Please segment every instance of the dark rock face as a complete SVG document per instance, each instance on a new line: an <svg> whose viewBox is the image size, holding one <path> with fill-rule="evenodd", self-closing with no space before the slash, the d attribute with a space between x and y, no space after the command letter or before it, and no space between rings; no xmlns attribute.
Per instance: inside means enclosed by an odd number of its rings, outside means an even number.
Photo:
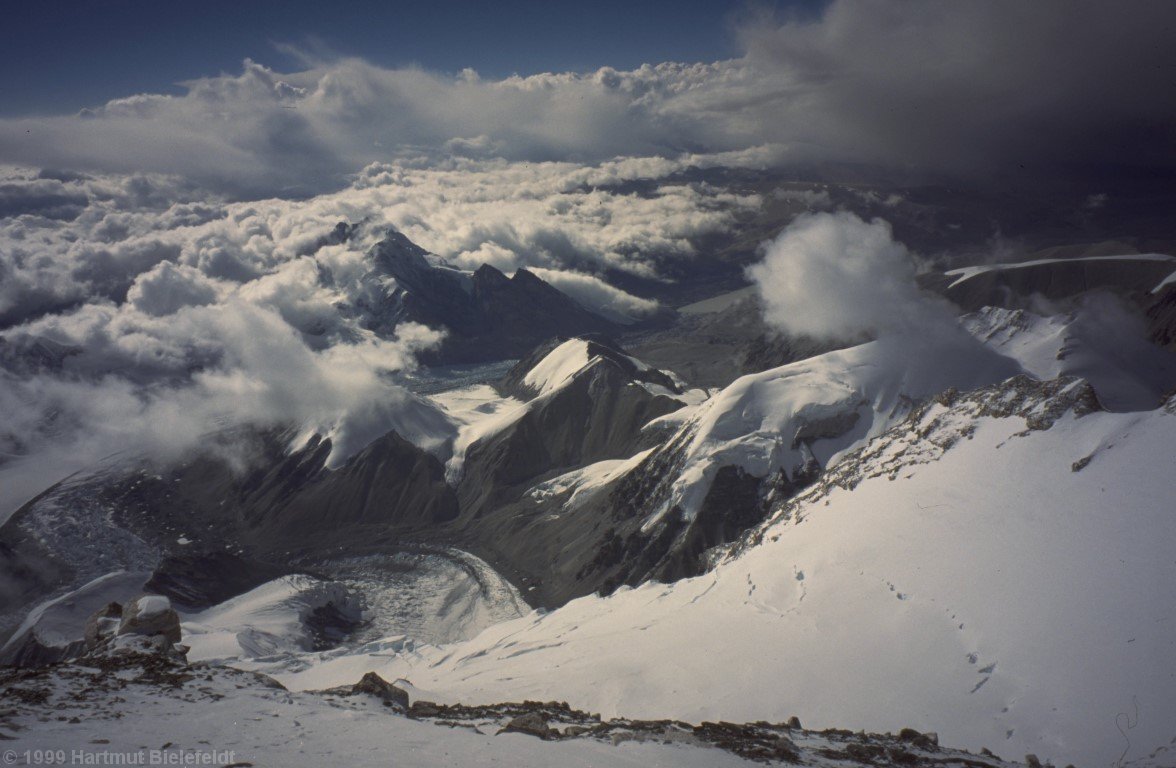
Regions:
<svg viewBox="0 0 1176 768"><path fill-rule="evenodd" d="M44 548L37 539L13 524L19 517L19 510L10 522L0 530L0 613L8 613L54 591L68 582L74 576L69 564Z"/></svg>
<svg viewBox="0 0 1176 768"><path fill-rule="evenodd" d="M472 274L429 263L427 252L407 239L403 234L393 230L371 251L376 271L371 277L373 284L380 284L383 277L395 278L397 287L391 294L373 294L365 305L358 308L375 331L390 334L398 323L411 320L448 333L439 349L422 355L422 361L431 364L469 363L518 358L548 338L592 332L615 332L616 325L580 306L573 299L523 268L509 278L494 266L484 265Z"/></svg>
<svg viewBox="0 0 1176 768"><path fill-rule="evenodd" d="M511 719L498 733L504 733L515 732L528 734L543 739L551 738L551 730L543 716L537 712L530 712Z"/></svg>
<svg viewBox="0 0 1176 768"><path fill-rule="evenodd" d="M1168 284L1154 295L1144 311L1148 322L1149 338L1156 344L1167 349L1176 351L1176 283Z"/></svg>
<svg viewBox="0 0 1176 768"><path fill-rule="evenodd" d="M618 363L611 352L595 358L566 385L558 390L532 402L526 413L511 426L468 447L458 493L464 517L479 517L484 511L513 500L535 481L559 470L565 471L597 461L628 457L638 448L642 426L651 420L682 407L682 403L668 396L652 393L633 383L632 362Z"/></svg>
<svg viewBox="0 0 1176 768"><path fill-rule="evenodd" d="M466 524L464 545L528 588L527 596L543 607L556 607L577 597L597 591L609 592L622 585L636 585L651 579L671 581L705 572L710 567L709 552L715 547L732 543L765 518L774 484L730 466L719 470L697 516L687 521L676 508L667 510L649 530L641 530L647 520L664 506L671 483L680 464L682 450L689 437L687 433L653 451L633 469L595 492L585 501L570 502L567 494L538 499L530 494L492 508ZM808 484L818 473L796 472L790 494Z"/></svg>
<svg viewBox="0 0 1176 768"><path fill-rule="evenodd" d="M166 596L175 604L189 610L201 610L220 603L288 573L290 568L243 557L222 551L203 553L188 553L165 556L144 586L151 593Z"/></svg>
<svg viewBox="0 0 1176 768"><path fill-rule="evenodd" d="M0 666L8 666L30 668L42 667L76 657L86 649L83 641L74 641L60 645L47 645L41 642L34 632L17 639L14 645L7 648L0 660Z"/></svg>
<svg viewBox="0 0 1176 768"><path fill-rule="evenodd" d="M444 468L438 459L392 432L378 438L336 470L326 469L331 442L315 437L298 450L287 452L292 432L242 433L222 436L225 447L213 446L162 476L135 472L101 489L106 501L121 511L122 522L136 532L166 529L189 530L192 519L204 522L192 546L204 550L223 549L226 543L246 544L257 560L288 551L324 552L333 547L389 543L405 532L434 527L457 516L457 497L444 481ZM229 466L222 455L242 451L253 457L247 468ZM228 580L236 584L252 567L238 564ZM158 545L165 550L174 549L174 540L159 537ZM191 596L176 594L193 600L212 587L198 587ZM255 578L273 574L271 569L261 568Z"/></svg>

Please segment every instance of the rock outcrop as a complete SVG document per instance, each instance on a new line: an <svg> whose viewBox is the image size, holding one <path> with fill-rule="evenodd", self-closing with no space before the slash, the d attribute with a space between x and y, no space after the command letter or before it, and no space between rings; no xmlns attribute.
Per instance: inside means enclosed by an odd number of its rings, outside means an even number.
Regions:
<svg viewBox="0 0 1176 768"><path fill-rule="evenodd" d="M178 613L172 608L169 598L157 595L145 595L130 602L121 612L121 618L116 635L138 635L146 637L162 637L172 644L179 643L181 639L181 629Z"/></svg>

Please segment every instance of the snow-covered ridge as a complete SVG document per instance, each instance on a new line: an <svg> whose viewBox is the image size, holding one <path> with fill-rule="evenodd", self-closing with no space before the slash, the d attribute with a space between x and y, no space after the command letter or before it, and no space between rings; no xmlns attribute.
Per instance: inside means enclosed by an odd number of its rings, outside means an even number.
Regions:
<svg viewBox="0 0 1176 768"><path fill-rule="evenodd" d="M193 664L151 652L141 646L93 653L80 662L32 670L0 670L0 686L21 705L6 709L0 720L13 757L48 749L91 758L101 765L122 758L119 764L310 765L339 764L342 755L349 766L387 767L389 746L399 747L395 764L407 768L436 768L440 766L509 765L521 768L640 768L655 764L686 768L746 768L777 760L807 766L826 766L884 756L918 768L1002 768L1009 765L990 756L963 753L939 743L935 735L906 730L895 735L805 730L797 719L772 724L684 723L603 718L556 702L497 703L489 706L450 705L422 697L432 695L401 679L389 682L371 675L330 690L291 692L267 676L224 667Z"/></svg>
<svg viewBox="0 0 1176 768"><path fill-rule="evenodd" d="M997 270L1013 270L1045 265L1087 261L1169 261L1176 269L1176 257L1164 254L1151 253L1145 254L1105 255L1076 258L1057 258L1041 259L1022 262L1000 263L970 266L946 271L945 275L956 278L948 287L954 287L967 280L977 275Z"/></svg>
<svg viewBox="0 0 1176 768"><path fill-rule="evenodd" d="M734 466L763 479L782 469L790 476L815 461L822 467L834 462L838 454L881 432L907 414L915 402L949 388L972 389L1020 373L1018 364L990 351L960 332L918 340L890 337L740 378L704 403L682 427L674 443L685 445L680 470L666 502L648 524L675 508L689 520L697 513L719 467Z"/></svg>
<svg viewBox="0 0 1176 768"><path fill-rule="evenodd" d="M962 326L993 351L1015 359L1026 372L1043 381L1063 376L1079 376L1091 383L1103 404L1113 410L1150 410L1158 405L1162 396L1176 387L1176 355L1149 342L1142 331L1135 327L1138 321L1109 299L1067 313L1045 316L1021 309L986 307L961 319Z"/></svg>
<svg viewBox="0 0 1176 768"><path fill-rule="evenodd" d="M490 438L519 421L529 410L552 398L582 376L589 375L594 367L620 361L636 374L633 385L641 387L651 394L669 397L690 405L697 405L709 396L704 390L687 388L685 383L669 372L658 371L636 358L583 338L572 338L553 347L532 364L518 380L520 386L511 389L519 396L504 395L491 385L478 385L431 395L432 401L445 411L458 427L446 468L447 481L455 485L461 479L466 453L473 444Z"/></svg>
<svg viewBox="0 0 1176 768"><path fill-rule="evenodd" d="M1174 680L1157 674L1176 645L1176 628L1162 618L1176 613L1176 567L1168 550L1176 529L1169 502L1176 493L1176 400L1144 414L1095 411L1089 388L1075 380L1040 383L1021 376L971 394L949 393L914 410L830 473L828 482L797 498L757 538L709 573L669 585L649 583L492 627L468 643L383 656L338 656L300 671L273 670L285 684L298 688L320 688L353 680L369 669L472 704L509 698L558 699L601 714L705 720L781 719L796 713L806 725L890 731L904 726L937 731L943 741L1016 759L1030 752L1058 763L1106 764L1118 759L1156 765L1144 757L1170 741ZM1125 711L1133 724L1129 746L1115 723Z"/></svg>
<svg viewBox="0 0 1176 768"><path fill-rule="evenodd" d="M539 397L555 390L589 363L588 341L580 339L569 339L554 349L527 373L523 380L526 385L534 389Z"/></svg>

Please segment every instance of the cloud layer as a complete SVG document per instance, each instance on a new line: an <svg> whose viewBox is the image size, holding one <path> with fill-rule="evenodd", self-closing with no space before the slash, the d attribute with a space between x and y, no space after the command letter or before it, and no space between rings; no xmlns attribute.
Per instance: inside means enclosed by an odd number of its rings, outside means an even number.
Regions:
<svg viewBox="0 0 1176 768"><path fill-rule="evenodd" d="M618 289L609 279L662 280L710 254L700 245L717 236L731 238L762 211L834 209L830 191L714 182L782 169L873 168L899 177L1062 180L1087 199L1109 175L1170 174L1176 169L1176 102L1168 97L1176 50L1169 42L1176 5L1149 1L1122 7L1092 2L831 2L820 16L802 21L755 18L740 29L745 55L727 62L650 64L631 71L540 74L489 81L468 70L455 76L339 58L285 74L248 60L240 73L189 81L184 95L136 94L69 115L0 120L0 254L0 461L68 456L78 464L119 449L181 450L207 430L227 423L298 423L331 435L342 455L393 426L433 446L446 429L394 380L438 334L409 325L384 338L366 330L363 313L374 296L393 287L374 279L366 251L389 225L457 268L531 269L585 305L622 322L656 311L656 303ZM768 247L764 263L753 270L773 323L794 333L842 337L902 333L938 325L947 310L913 290L910 257L882 222L833 213L802 217ZM903 198L874 196L872 209L894 207Z"/></svg>
<svg viewBox="0 0 1176 768"><path fill-rule="evenodd" d="M450 429L433 410L397 386L395 374L415 366L415 353L440 341L438 331L402 323L390 337L371 332L368 314L395 285L376 271L367 250L393 225L452 265L472 270L486 261L508 272L527 266L589 308L622 322L650 314L659 305L611 286L599 276L617 270L656 280L664 263L699 258L694 243L701 237L729 231L761 202L756 194L736 194L701 183L663 182L687 162L637 158L591 165L458 159L433 167L407 162L368 165L342 190L305 200L228 201L201 191L180 177L155 174L62 174L10 168L0 172L0 188L11 214L0 219L0 462L7 458L72 469L119 450L147 450L159 456L175 455L215 428L237 423L298 425L332 437L338 461L391 428L427 448L442 449ZM639 192L624 189L634 179L644 180Z"/></svg>
<svg viewBox="0 0 1176 768"><path fill-rule="evenodd" d="M234 195L301 194L339 188L346 175L370 163L457 157L598 163L621 155L663 157L757 150L778 166L836 163L872 164L907 174L1096 176L1131 168L1138 172L1174 171L1176 106L1168 96L1176 51L1170 44L1176 5L1150 0L1122 6L1089 0L1024 2L968 0L949 4L926 0L859 3L834 0L819 17L796 22L754 17L738 31L746 55L723 62L650 64L628 72L605 68L589 73L549 73L487 81L468 69L455 77L413 69L384 69L356 59L339 60L284 74L247 60L241 73L191 81L183 96L140 94L85 110L77 116L0 120L0 162L128 173L147 171L177 175Z"/></svg>

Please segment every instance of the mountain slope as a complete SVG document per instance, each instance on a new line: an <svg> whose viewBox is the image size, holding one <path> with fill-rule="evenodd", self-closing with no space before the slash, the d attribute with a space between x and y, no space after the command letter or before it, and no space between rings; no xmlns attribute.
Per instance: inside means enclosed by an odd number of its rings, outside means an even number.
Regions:
<svg viewBox="0 0 1176 768"><path fill-rule="evenodd" d="M1074 311L1050 316L1039 315L1028 310L987 307L962 318L962 325L992 350L1015 359L1027 373L1044 380L1064 376L1079 376L1091 384L1104 405L1113 410L1151 410L1176 387L1176 354L1149 342L1141 322L1107 298Z"/></svg>
<svg viewBox="0 0 1176 768"><path fill-rule="evenodd" d="M1042 385L1021 376L973 395L950 396L921 409L840 463L838 471L791 502L773 508L773 520L711 573L671 585L651 583L604 598L587 596L556 611L494 626L469 643L386 658L343 656L279 678L296 687L319 687L370 668L467 701L493 701L509 692L535 698L559 697L602 713L696 719L776 718L795 712L807 723L854 728L936 730L948 742L1013 757L1031 752L1060 763L1104 764L1120 758L1139 759L1172 738L1176 677L1156 674L1176 647L1176 605L1169 587L1176 575L1168 544L1176 535L1170 502L1176 493L1176 400L1160 410L1129 415L1091 411L1090 391L1074 380Z"/></svg>
<svg viewBox="0 0 1176 768"><path fill-rule="evenodd" d="M399 322L413 321L447 333L439 349L421 354L422 361L431 364L467 363L518 358L549 338L592 332L613 332L619 326L593 313L528 270L519 268L511 278L487 263L470 274L447 266L393 229L369 251L374 269L365 279L369 292L354 309L373 330L390 335Z"/></svg>

